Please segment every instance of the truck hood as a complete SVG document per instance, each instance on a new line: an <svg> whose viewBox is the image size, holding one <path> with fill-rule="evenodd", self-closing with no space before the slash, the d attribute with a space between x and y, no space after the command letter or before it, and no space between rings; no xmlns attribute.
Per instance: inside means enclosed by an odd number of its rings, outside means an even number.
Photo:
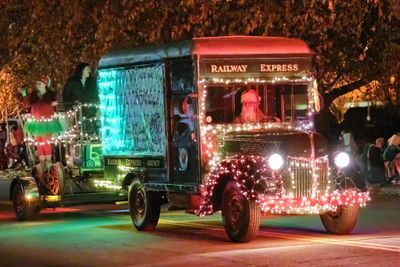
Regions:
<svg viewBox="0 0 400 267"><path fill-rule="evenodd" d="M327 141L321 135L314 132L308 132L299 130L276 127L277 128L261 129L226 133L223 139L222 152L228 154L242 154L266 156L274 153L278 153L283 156L311 158L314 154L314 157L320 157L328 154L328 150Z"/></svg>

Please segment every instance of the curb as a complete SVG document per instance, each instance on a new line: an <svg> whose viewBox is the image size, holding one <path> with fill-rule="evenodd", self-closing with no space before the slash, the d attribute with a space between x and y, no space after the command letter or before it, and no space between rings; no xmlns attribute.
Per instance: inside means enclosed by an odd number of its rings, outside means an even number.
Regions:
<svg viewBox="0 0 400 267"><path fill-rule="evenodd" d="M400 187L384 187L382 188L371 188L370 191L371 198L373 199L377 198L382 199L382 198L387 199L400 199Z"/></svg>

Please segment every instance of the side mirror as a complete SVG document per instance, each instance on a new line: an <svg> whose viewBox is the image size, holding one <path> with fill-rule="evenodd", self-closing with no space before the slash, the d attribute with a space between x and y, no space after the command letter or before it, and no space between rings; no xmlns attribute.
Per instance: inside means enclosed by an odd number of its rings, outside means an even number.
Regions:
<svg viewBox="0 0 400 267"><path fill-rule="evenodd" d="M192 99L199 96L196 94L189 94L180 100L178 108L180 113L185 114L189 116L193 116L195 112L194 109L194 99Z"/></svg>

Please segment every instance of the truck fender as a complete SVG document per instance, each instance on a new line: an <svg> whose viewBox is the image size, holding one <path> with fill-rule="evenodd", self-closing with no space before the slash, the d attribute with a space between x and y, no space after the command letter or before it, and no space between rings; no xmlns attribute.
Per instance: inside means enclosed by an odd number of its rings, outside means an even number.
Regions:
<svg viewBox="0 0 400 267"><path fill-rule="evenodd" d="M9 199L12 200L12 196L13 190L15 186L21 186L25 196L29 196L30 200L30 203L39 203L40 199L39 189L36 181L34 177L30 176L25 176L23 177L15 177L12 182L10 186L9 195Z"/></svg>
<svg viewBox="0 0 400 267"><path fill-rule="evenodd" d="M274 172L269 168L266 160L264 157L251 155L243 155L241 156L234 156L223 159L219 163L209 175L206 183L201 190L203 200L197 213L199 215L209 215L221 209L223 192L226 185L229 181L235 181L244 196L245 196L250 200L258 200L262 198L267 194L277 194L277 186L282 180L281 176Z"/></svg>
<svg viewBox="0 0 400 267"><path fill-rule="evenodd" d="M138 180L142 183L144 182L144 178L145 176L143 172L140 172L136 173L128 173L125 177L122 184L122 188L127 189L128 189L130 185L131 185L134 180Z"/></svg>

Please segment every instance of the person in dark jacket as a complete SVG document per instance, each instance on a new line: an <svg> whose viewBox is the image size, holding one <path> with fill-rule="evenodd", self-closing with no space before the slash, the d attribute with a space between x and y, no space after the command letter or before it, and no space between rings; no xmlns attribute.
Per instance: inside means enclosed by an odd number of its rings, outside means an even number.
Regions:
<svg viewBox="0 0 400 267"><path fill-rule="evenodd" d="M74 73L67 81L64 87L62 95L62 99L65 110L70 110L77 102L82 103L97 103L99 100L97 88L96 79L91 76L91 70L89 64L81 62L77 66ZM96 117L97 109L96 107L82 107L82 115L84 118L82 122L83 132L91 134L98 134L98 125L96 124L96 120L92 120Z"/></svg>
<svg viewBox="0 0 400 267"><path fill-rule="evenodd" d="M91 75L91 70L89 64L81 62L77 66L74 73L67 81L64 87L62 94L62 100L66 109L70 109L74 104L76 102L84 103L93 102L98 102L99 99L97 90L96 81Z"/></svg>
<svg viewBox="0 0 400 267"><path fill-rule="evenodd" d="M369 184L374 185L382 185L385 181L385 173L384 162L382 156L383 151L382 150L385 144L385 140L382 138L377 138L374 144L370 144L365 152L366 152L366 166L367 180Z"/></svg>

